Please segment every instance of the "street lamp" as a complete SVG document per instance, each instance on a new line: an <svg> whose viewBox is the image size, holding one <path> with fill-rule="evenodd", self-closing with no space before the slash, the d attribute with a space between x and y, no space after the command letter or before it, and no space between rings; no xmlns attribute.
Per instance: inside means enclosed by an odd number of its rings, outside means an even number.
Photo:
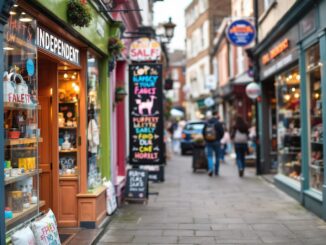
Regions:
<svg viewBox="0 0 326 245"><path fill-rule="evenodd" d="M165 32L165 36L169 41L173 38L174 34L174 30L176 26L177 25L172 22L172 18L170 17L169 16L169 20L168 22L163 24L163 25Z"/></svg>

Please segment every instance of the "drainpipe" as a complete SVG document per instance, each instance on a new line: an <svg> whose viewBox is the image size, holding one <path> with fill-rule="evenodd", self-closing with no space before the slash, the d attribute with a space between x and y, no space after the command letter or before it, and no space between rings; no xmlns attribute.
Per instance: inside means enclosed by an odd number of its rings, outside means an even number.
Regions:
<svg viewBox="0 0 326 245"><path fill-rule="evenodd" d="M255 102L256 126L256 174L261 176L262 172L261 159L260 160L261 155L261 151L260 153L261 147L260 148L261 141L259 131L260 131L259 126L259 117L260 119L259 110L259 106L258 97ZM259 7L258 0L254 0L254 18L256 30L255 45L258 45L259 40L258 36L259 32L259 25L258 21L259 17ZM258 57L254 57L254 81L258 84L260 85L260 74L259 59Z"/></svg>

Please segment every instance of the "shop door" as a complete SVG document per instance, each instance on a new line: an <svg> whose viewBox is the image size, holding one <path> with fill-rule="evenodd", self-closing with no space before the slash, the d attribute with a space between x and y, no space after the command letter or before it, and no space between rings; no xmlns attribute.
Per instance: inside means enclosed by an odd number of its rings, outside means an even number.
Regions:
<svg viewBox="0 0 326 245"><path fill-rule="evenodd" d="M42 172L40 176L40 199L45 201L45 205L42 209L48 210L48 208L52 208L52 192L53 188L52 183L52 156L51 152L52 148L51 126L50 128L51 122L51 98L46 96L39 96L39 103L41 107L41 110L39 110L39 117L38 119L39 123L39 127L41 130L41 134L43 141L39 146L39 157L40 155L39 165Z"/></svg>

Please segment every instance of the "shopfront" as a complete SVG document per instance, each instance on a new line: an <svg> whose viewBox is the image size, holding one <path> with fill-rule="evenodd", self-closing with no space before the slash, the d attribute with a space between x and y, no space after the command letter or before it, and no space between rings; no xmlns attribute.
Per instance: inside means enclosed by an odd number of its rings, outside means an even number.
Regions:
<svg viewBox="0 0 326 245"><path fill-rule="evenodd" d="M92 26L84 28L79 32L59 21L59 17L51 19L49 18L51 10L46 10L46 1L31 6L25 1L19 1L11 9L9 19L4 31L4 72L3 76L4 130L5 135L4 148L5 198L4 202L6 209L6 231L10 233L34 219L40 212L51 208L55 214L59 227L95 227L105 218L106 188L102 186L102 177L110 178L109 160L109 122L110 108L101 106L106 104L110 98L109 93L107 46L109 23L104 17L94 12L96 29ZM95 35L86 35L88 28L96 31L101 29L96 37L94 41ZM48 1L51 8L62 8L56 1Z"/></svg>
<svg viewBox="0 0 326 245"><path fill-rule="evenodd" d="M322 94L326 92L325 64L326 60L326 34L324 30L326 23L321 13L325 10L326 2L322 0L319 6L307 5L304 11L296 5L284 18L284 26L291 22L296 24L280 30L276 41L265 47L265 51L259 54L261 71L262 101L260 105L259 116L262 144L262 158L264 173L268 172L273 168L278 170L274 178L276 185L300 202L306 207L321 217L326 219L326 205L324 201L326 197L324 163L323 157L326 153L323 146L326 142L323 132L326 128L325 118L326 114L326 101L322 99ZM291 18L297 18L294 22Z"/></svg>

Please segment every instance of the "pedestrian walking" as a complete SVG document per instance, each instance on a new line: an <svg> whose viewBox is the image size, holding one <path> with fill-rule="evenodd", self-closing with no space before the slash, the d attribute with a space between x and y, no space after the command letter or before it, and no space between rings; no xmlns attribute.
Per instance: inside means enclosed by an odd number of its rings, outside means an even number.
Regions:
<svg viewBox="0 0 326 245"><path fill-rule="evenodd" d="M224 134L224 130L222 125L220 121L219 123L218 117L218 113L216 112L213 113L209 112L207 114L207 120L203 129L203 136L205 140L206 144L206 152L208 160L208 175L212 177L214 170L213 151L215 154L215 175L218 176L219 174L219 164L220 156L219 158L220 148L220 141Z"/></svg>
<svg viewBox="0 0 326 245"><path fill-rule="evenodd" d="M249 137L248 138L249 133L248 126L247 124L242 117L237 117L235 123L235 124L232 129L231 136L232 139L235 147L236 157L236 161L238 168L239 172L239 176L242 177L244 173L245 167L245 156L248 151L248 146L247 144Z"/></svg>
<svg viewBox="0 0 326 245"><path fill-rule="evenodd" d="M225 124L223 122L223 125L224 133L222 138L220 142L221 143L220 150L220 159L222 163L225 163L225 154L230 151L229 150L231 146L231 138L229 133L227 129Z"/></svg>
<svg viewBox="0 0 326 245"><path fill-rule="evenodd" d="M181 150L181 142L182 136L183 124L180 120L176 125L174 130L173 133L172 143L173 145L173 152L177 154L180 154Z"/></svg>

